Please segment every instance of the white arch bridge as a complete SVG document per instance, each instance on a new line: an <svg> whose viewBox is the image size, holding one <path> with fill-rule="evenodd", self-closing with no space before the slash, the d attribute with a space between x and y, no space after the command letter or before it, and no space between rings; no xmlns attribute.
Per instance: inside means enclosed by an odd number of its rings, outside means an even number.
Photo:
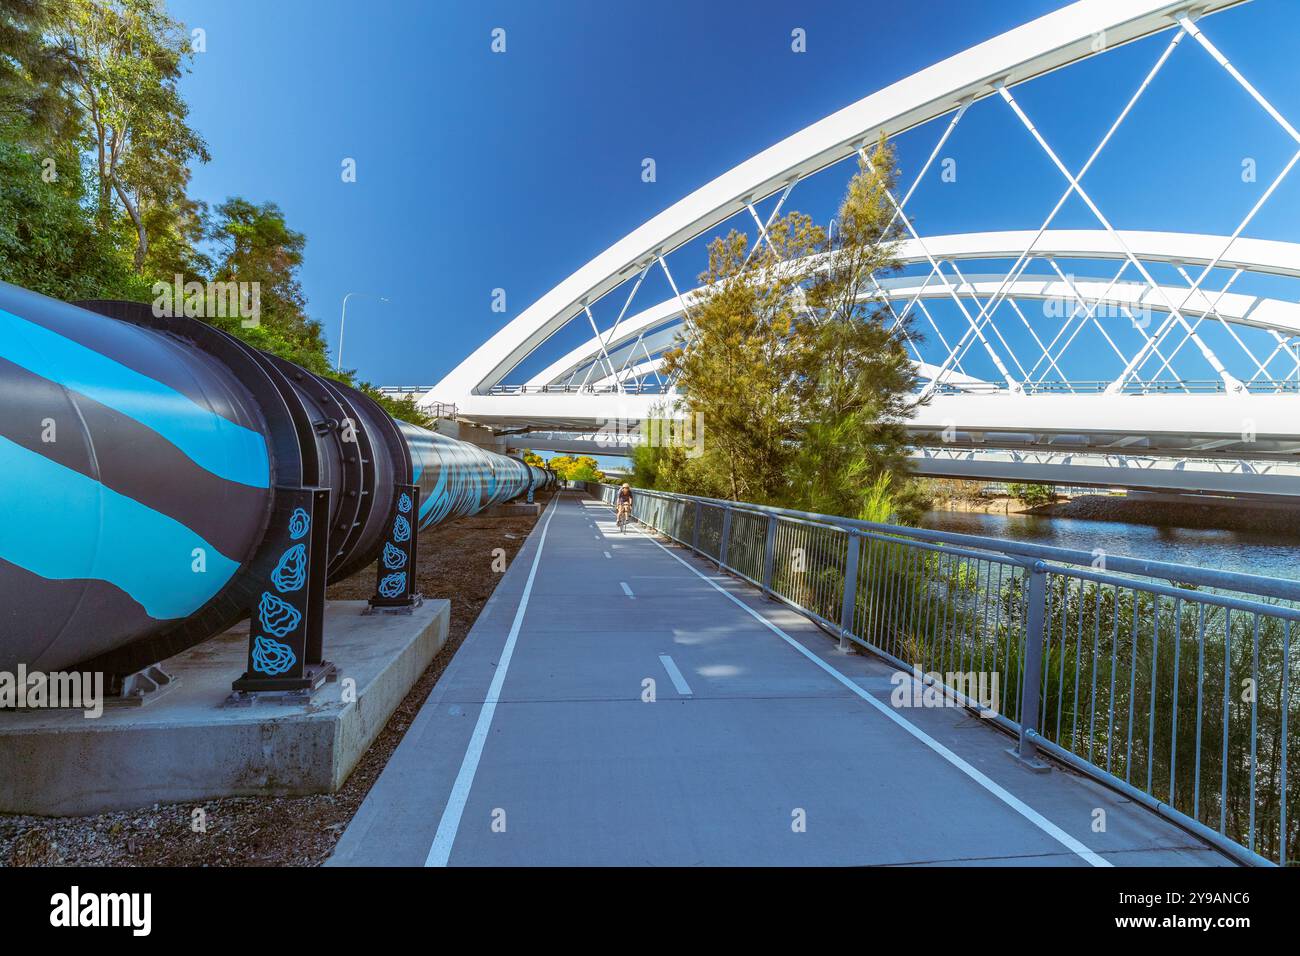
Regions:
<svg viewBox="0 0 1300 956"><path fill-rule="evenodd" d="M1269 202L1288 202L1287 181L1300 157L1300 131L1249 76L1249 65L1229 58L1213 40L1218 24L1281 0L1081 0L958 54L852 104L773 145L686 196L590 260L510 321L437 385L419 390L421 404L455 405L459 417L507 433L536 450L621 454L639 439L643 419L689 415L674 381L662 375L662 359L704 289L682 288L676 275L700 271L703 243L725 228L746 228L760 244L798 184L872 148L880 133L908 145L893 206L906 237L899 250L900 272L874 278L868 295L888 310L917 366L920 400L908 422L920 474L1269 497L1300 497L1300 242L1255 236ZM1245 190L1232 220L1198 232L1119 228L1086 176L1143 115L1141 107L1176 62L1200 56L1265 131L1268 154L1282 157ZM963 121L995 109L1024 139L1017 144L1055 177L1051 198L1016 229L977 232L919 228L915 204L937 185L950 153L960 153ZM1141 66L1113 110L1084 144L1053 145L1042 127L1061 123L1029 105L1034 83L1061 82L1048 74L1094 70L1118 56ZM1194 217L1206 193L1187 192L1177 204L1180 224ZM1007 219L1001 196L988 196L999 223ZM1087 156L1072 166L1061 155Z"/></svg>

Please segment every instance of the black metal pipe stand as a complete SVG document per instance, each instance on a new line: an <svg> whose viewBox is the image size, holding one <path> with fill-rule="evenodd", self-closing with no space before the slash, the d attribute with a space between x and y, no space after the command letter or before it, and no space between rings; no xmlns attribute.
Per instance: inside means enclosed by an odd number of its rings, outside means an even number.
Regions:
<svg viewBox="0 0 1300 956"><path fill-rule="evenodd" d="M232 686L236 703L252 693L286 692L305 697L336 675L335 665L323 660L324 603L328 562L329 513L330 491L324 488L276 488L276 504L265 540L276 545L264 551L268 555L254 571L265 586L251 611L247 670Z"/></svg>
<svg viewBox="0 0 1300 956"><path fill-rule="evenodd" d="M418 534L420 495L419 485L411 484L397 485L384 544L378 561L375 593L369 600L369 612L390 611L409 611L422 604L423 600L417 589Z"/></svg>

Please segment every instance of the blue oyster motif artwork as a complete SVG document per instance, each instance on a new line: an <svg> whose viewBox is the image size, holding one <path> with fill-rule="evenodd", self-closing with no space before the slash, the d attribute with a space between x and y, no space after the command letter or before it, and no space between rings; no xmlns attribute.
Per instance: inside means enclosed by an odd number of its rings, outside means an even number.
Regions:
<svg viewBox="0 0 1300 956"><path fill-rule="evenodd" d="M406 493L402 493L399 497L397 507L399 512L403 514L409 513L412 509L413 503L410 495Z"/></svg>
<svg viewBox="0 0 1300 956"><path fill-rule="evenodd" d="M255 639L252 655L254 669L262 673L273 676L286 672L296 664L296 655L288 645L259 635Z"/></svg>
<svg viewBox="0 0 1300 956"><path fill-rule="evenodd" d="M393 528L393 539L399 543L409 540L411 533L411 529L409 521L403 515L398 515L395 520Z"/></svg>
<svg viewBox="0 0 1300 956"><path fill-rule="evenodd" d="M301 613L295 607L279 598L269 592L264 592L261 597L258 612L263 629L276 637L282 637L295 630L301 621Z"/></svg>
<svg viewBox="0 0 1300 956"><path fill-rule="evenodd" d="M309 516L305 509L300 507L295 509L291 516L289 523L289 529L290 535L293 540L298 540L304 537L310 528L311 521Z"/></svg>
<svg viewBox="0 0 1300 956"><path fill-rule="evenodd" d="M287 550L281 557L271 575L272 584L282 593L296 591L305 584L307 575L307 559L305 544L298 544Z"/></svg>
<svg viewBox="0 0 1300 956"><path fill-rule="evenodd" d="M407 562L407 556L405 552L395 546L390 542L386 542L383 551L382 560L385 568L392 570L398 570L403 568Z"/></svg>
<svg viewBox="0 0 1300 956"><path fill-rule="evenodd" d="M399 596L404 592L406 584L406 572L399 572L386 575L381 579L378 588L380 595L386 598L394 598Z"/></svg>

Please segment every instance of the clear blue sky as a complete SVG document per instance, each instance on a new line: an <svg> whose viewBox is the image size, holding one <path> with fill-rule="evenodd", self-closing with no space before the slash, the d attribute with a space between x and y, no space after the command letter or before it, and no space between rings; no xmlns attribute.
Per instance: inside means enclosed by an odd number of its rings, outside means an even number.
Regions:
<svg viewBox="0 0 1300 956"><path fill-rule="evenodd" d="M899 78L1062 5L1058 0L913 0L907 3L660 0L647 4L584 0L473 2L469 0L167 0L174 15L206 31L207 47L182 87L214 160L194 173L193 192L214 204L230 194L280 203L290 224L308 235L303 281L311 312L336 342L341 298L349 290L387 295L390 306L359 297L349 307L345 362L376 384L431 384L549 287L660 210L760 149ZM1229 233L1290 155L1289 140L1200 48L1188 41L1084 183L1118 227ZM910 208L922 233L1037 227L1065 185L1006 107L989 99L973 107L946 152L958 160L958 182L942 184L934 170ZM1168 40L1155 37L1016 89L1016 95L1069 165L1078 167ZM1205 20L1204 29L1293 122L1300 124L1300 88L1295 73L1300 2L1257 0L1244 8ZM1300 171L1281 188L1247 235L1300 240ZM788 206L829 219L850 171L842 166L795 188ZM941 132L933 124L898 141L906 181ZM1092 215L1074 198L1056 225L1095 229ZM685 250L678 281L689 285L704 261ZM790 33L797 26L807 32L807 53L791 53ZM496 286L507 290L506 317L489 309ZM1240 181L1244 157L1256 159L1259 183ZM507 54L492 54L490 32L507 30ZM656 159L657 183L641 182L641 159ZM359 181L342 183L340 162L354 157ZM667 293L647 283L643 306Z"/></svg>

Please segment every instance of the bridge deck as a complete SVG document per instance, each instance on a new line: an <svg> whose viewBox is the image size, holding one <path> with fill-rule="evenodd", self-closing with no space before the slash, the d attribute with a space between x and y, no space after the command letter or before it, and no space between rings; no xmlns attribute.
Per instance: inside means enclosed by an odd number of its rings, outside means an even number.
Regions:
<svg viewBox="0 0 1300 956"><path fill-rule="evenodd" d="M1060 769L1033 775L1006 755L1009 738L960 709L894 709L889 702L893 668L874 658L836 653L834 642L811 623L679 548L666 549L642 533L618 534L607 507L569 492L548 508L337 846L333 865L568 865L851 864L1226 865L1229 861L1193 837L1093 781ZM657 701L642 702L645 679L654 679ZM1092 832L1097 809L1105 810L1105 832Z"/></svg>

